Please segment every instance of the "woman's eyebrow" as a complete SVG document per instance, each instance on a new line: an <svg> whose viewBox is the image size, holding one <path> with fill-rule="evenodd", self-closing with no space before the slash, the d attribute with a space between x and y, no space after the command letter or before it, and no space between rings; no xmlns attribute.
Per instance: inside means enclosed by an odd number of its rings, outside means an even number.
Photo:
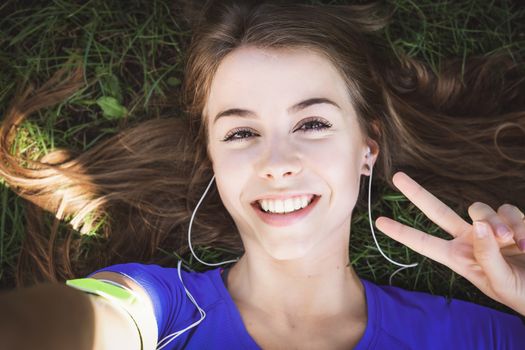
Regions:
<svg viewBox="0 0 525 350"><path fill-rule="evenodd" d="M319 97L314 98L310 98L300 102L290 107L288 110L289 113L295 113L310 106L317 104L329 104L341 109L341 108L338 104L327 98ZM215 124L218 119L222 117L232 116L247 117L255 117L256 113L252 111L243 109L236 108L232 108L218 113L214 119L213 124Z"/></svg>

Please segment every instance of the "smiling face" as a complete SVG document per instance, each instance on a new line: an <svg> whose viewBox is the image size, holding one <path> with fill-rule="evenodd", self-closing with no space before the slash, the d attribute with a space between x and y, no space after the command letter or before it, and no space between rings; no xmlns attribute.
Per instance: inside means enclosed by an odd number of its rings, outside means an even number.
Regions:
<svg viewBox="0 0 525 350"><path fill-rule="evenodd" d="M297 259L324 248L329 255L329 250L348 242L351 214L358 196L360 175L366 172L363 167L367 147L342 77L328 59L310 50L264 50L252 47L243 47L235 50L225 57L214 76L204 112L208 125L209 151L221 200L237 225L247 254L263 254L278 260ZM255 200L279 197L283 198L304 196L309 200L312 194L316 195L313 203L297 214L262 214ZM279 202L267 201L266 205L280 207ZM283 202L284 206L297 202L303 204L300 198L289 203Z"/></svg>

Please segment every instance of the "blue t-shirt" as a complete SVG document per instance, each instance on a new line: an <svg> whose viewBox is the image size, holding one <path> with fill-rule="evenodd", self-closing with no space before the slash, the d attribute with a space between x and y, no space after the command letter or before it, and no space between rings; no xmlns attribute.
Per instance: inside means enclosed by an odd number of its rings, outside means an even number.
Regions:
<svg viewBox="0 0 525 350"><path fill-rule="evenodd" d="M475 304L454 299L448 300L444 297L387 286L380 286L361 278L365 290L368 318L365 332L355 349L427 349L525 349L525 324L518 317ZM162 349L260 349L245 327L240 314L221 277L222 267L200 273L181 270L182 284L176 268L166 268L155 265L130 263L110 266L96 272L109 271L123 274L141 285L148 293L153 303L155 316L157 321L159 345L166 344L172 334L187 327L201 319L202 314L186 293L184 285L205 313L205 318L199 323L172 340Z"/></svg>

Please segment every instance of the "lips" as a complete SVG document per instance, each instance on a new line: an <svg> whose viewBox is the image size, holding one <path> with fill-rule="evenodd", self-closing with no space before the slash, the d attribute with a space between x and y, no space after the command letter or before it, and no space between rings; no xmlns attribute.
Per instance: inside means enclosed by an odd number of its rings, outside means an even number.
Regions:
<svg viewBox="0 0 525 350"><path fill-rule="evenodd" d="M276 213L264 212L257 201L253 202L251 205L254 209L260 219L268 225L280 227L290 225L295 223L307 217L307 216L316 206L319 201L320 196L314 194L314 198L311 200L310 204L303 208L293 212L282 214Z"/></svg>

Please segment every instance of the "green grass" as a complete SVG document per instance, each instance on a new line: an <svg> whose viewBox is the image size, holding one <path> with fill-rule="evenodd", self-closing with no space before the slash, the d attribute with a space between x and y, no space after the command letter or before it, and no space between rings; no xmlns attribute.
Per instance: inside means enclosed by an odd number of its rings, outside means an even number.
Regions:
<svg viewBox="0 0 525 350"><path fill-rule="evenodd" d="M176 97L182 77L182 45L191 35L172 8L173 1L155 0L94 0L82 2L58 0L25 4L16 0L6 0L0 6L0 114L4 113L17 88L29 80L38 86L73 57L85 67L86 86L62 104L34 115L22 127L16 146L34 160L58 146L83 151L133 122L162 115L177 115ZM470 55L500 51L509 53L518 61L525 55L525 10L512 7L512 1L465 1L396 0L388 2L396 9L393 23L384 33L394 50L418 57L437 67L446 57L466 58ZM463 279L446 268L415 253L377 232L378 239L385 253L394 259L406 263L419 262L418 267L402 271L393 278L393 285L469 300L503 310L507 309L492 301ZM6 186L1 186L0 235L0 287L10 287L16 258L24 232L23 203ZM382 258L374 244L370 232L367 213L355 213L356 217L352 230L351 259L360 276L387 285L389 277L397 268ZM374 185L373 219L381 215L390 215L402 222L438 236L447 237L437 226L427 220L423 214L395 190ZM198 250L204 260L219 261L228 253L208 248ZM102 109L108 97L120 110L112 114ZM178 257L195 269L203 268L189 256ZM350 1L312 1L316 3L344 4ZM165 255L175 253L162 250Z"/></svg>

